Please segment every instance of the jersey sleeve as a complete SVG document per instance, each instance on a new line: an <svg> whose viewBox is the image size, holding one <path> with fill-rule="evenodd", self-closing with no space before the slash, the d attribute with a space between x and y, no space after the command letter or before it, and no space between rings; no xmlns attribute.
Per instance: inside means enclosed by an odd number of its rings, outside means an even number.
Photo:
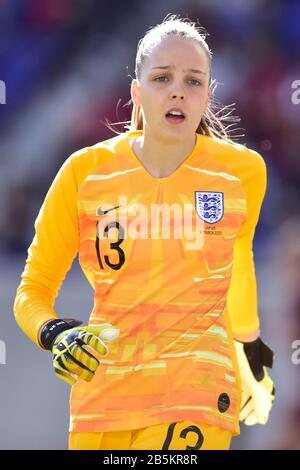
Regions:
<svg viewBox="0 0 300 470"><path fill-rule="evenodd" d="M35 222L35 236L29 248L25 267L21 277L21 282L17 290L14 305L14 312L17 323L30 339L40 346L38 338L40 329L45 322L58 317L53 307L62 283L78 251L79 243L79 231L77 209L77 198L78 184L75 165L76 159L73 155L66 160L54 180L48 192Z"/></svg>
<svg viewBox="0 0 300 470"><path fill-rule="evenodd" d="M252 333L259 329L260 322L259 321L257 295L257 289L253 251L253 241L254 235L266 189L267 176L266 175L266 166L263 159L260 155L253 151L248 150L253 157L251 163L242 172L241 178L244 189L246 193L247 207L247 218L241 227L234 246L233 266L231 282L228 294L227 304L233 335L242 335Z"/></svg>

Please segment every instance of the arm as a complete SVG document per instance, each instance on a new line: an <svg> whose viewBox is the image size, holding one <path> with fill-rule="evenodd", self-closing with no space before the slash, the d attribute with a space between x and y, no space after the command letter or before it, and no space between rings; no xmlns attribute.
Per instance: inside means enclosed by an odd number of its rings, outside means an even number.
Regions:
<svg viewBox="0 0 300 470"><path fill-rule="evenodd" d="M254 234L266 188L266 171L263 159L256 157L256 165L252 174L246 174L242 180L247 200L247 218L240 230L234 248L232 279L228 295L228 309L234 338L234 342L242 385L242 396L240 420L248 425L265 424L268 419L275 393L274 385L268 374L266 367L272 367L273 359L273 352L260 340L259 320L257 304L257 289L252 247Z"/></svg>
<svg viewBox="0 0 300 470"><path fill-rule="evenodd" d="M56 319L57 315L54 309L54 303L62 283L78 251L79 237L77 210L77 190L78 184L71 156L61 168L53 182L46 196L35 223L35 236L28 250L28 255L21 283L17 290L14 306L14 313L17 322L30 339L40 346L39 337L39 332L42 326L50 320Z"/></svg>
<svg viewBox="0 0 300 470"><path fill-rule="evenodd" d="M255 340L259 335L259 329L260 325L258 313L257 298L257 287L252 247L254 229L244 235L239 235L234 246L234 250L232 276L227 300L228 304L228 310L234 337L235 339L246 342Z"/></svg>
<svg viewBox="0 0 300 470"><path fill-rule="evenodd" d="M260 324L259 320L257 302L257 290L255 270L252 245L256 226L258 221L262 203L266 190L266 167L264 161L258 154L253 152L255 157L251 163L243 168L238 175L241 179L246 194L247 206L247 218L240 229L234 247L232 276L227 301L229 315L233 334L235 338L245 342L255 340L259 335L259 328Z"/></svg>
<svg viewBox="0 0 300 470"><path fill-rule="evenodd" d="M79 243L79 232L77 208L77 193L79 183L84 176L80 176L75 166L77 162L75 153L63 165L50 188L35 223L36 234L28 251L28 256L21 283L17 290L14 307L14 311L17 323L32 340L43 349L52 351L54 369L57 376L72 385L80 378L87 381L92 379L99 365L97 354L101 356L105 355L109 352L106 344L114 340L120 332L109 324L78 326L82 323L72 319L58 319L54 307L54 303L62 283L78 251Z"/></svg>

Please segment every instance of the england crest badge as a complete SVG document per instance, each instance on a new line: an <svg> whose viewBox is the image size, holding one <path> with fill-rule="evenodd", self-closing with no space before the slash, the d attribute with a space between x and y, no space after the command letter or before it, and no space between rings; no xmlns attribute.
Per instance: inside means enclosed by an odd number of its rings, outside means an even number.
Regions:
<svg viewBox="0 0 300 470"><path fill-rule="evenodd" d="M222 218L224 214L224 193L222 192L195 191L195 201L196 211L198 215L203 221L207 223L212 224L219 222Z"/></svg>

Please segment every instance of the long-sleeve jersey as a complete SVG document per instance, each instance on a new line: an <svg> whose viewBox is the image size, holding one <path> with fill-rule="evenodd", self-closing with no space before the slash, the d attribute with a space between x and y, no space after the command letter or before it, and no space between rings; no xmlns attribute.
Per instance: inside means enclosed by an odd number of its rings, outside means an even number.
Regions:
<svg viewBox="0 0 300 470"><path fill-rule="evenodd" d="M260 155L244 146L197 134L196 146L184 162L169 177L157 178L150 175L133 152L129 141L141 135L141 131L128 131L104 142L83 149L70 156L62 166L48 192L35 224L36 233L28 252L27 260L15 301L15 314L18 324L33 341L39 344L39 332L44 323L57 317L54 304L61 285L77 253L83 272L94 289L94 304L89 323L110 323L122 331L117 341L110 345L110 354L103 359L92 381L88 383L79 379L72 389L70 431L94 432L136 429L160 423L187 420L219 426L235 434L239 432L240 381L232 339L233 335L251 333L259 328L255 272L252 248L252 242L266 187L266 166Z"/></svg>

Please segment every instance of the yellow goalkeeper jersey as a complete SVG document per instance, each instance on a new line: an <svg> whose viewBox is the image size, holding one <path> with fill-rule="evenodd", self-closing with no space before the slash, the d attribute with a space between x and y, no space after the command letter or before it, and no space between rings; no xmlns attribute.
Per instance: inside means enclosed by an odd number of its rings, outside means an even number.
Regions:
<svg viewBox="0 0 300 470"><path fill-rule="evenodd" d="M240 401L240 384L231 334L243 334L255 331L259 326L255 275L252 250L252 241L266 187L266 173L264 161L259 154L241 145L228 143L219 139L200 135L192 152L169 177L154 178L146 170L132 151L130 140L142 134L140 130L126 133L79 151L68 158L57 175L46 197L35 224L36 235L28 251L28 258L15 301L16 320L29 337L38 344L38 337L41 326L50 319L58 317L53 307L60 286L76 254L84 273L94 289L94 307L90 316L90 323L110 323L122 330L118 340L110 346L110 354L104 358L91 382L77 381L71 391L71 432L94 432L136 429L159 423L188 420L218 426L235 434L239 432L238 417ZM66 317L65 312L59 312L60 317Z"/></svg>

